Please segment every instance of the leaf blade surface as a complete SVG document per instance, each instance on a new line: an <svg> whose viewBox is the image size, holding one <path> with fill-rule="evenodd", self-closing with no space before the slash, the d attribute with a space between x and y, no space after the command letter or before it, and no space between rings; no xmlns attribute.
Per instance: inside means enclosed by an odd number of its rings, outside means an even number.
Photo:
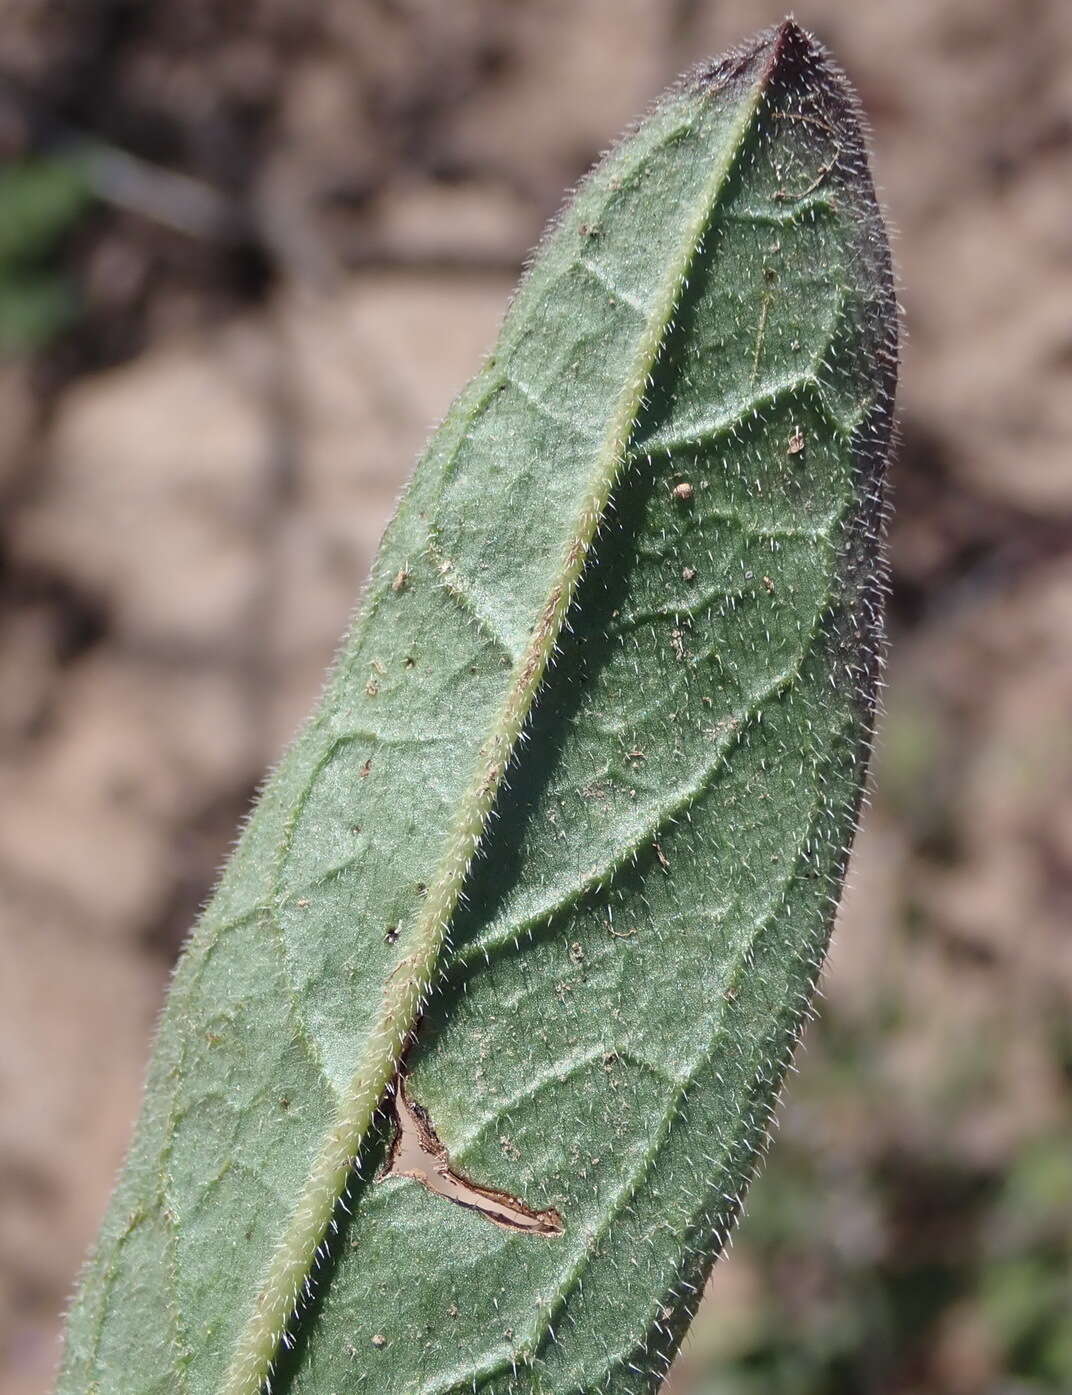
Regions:
<svg viewBox="0 0 1072 1395"><path fill-rule="evenodd" d="M871 724L880 584L876 545L896 352L888 259L851 98L821 50L788 22L677 89L596 171L553 231L512 306L495 352L433 440L382 546L368 594L323 705L272 781L182 962L161 1029L145 1115L72 1322L61 1392L166 1389L257 1395L298 1299L319 1286L292 1326L298 1347L279 1364L276 1387L314 1395L347 1387L420 1392L651 1390L670 1356L747 1182L822 955L858 805ZM509 1233L402 1178L373 1181L388 1129L377 1109L412 1036L406 1072L456 1166L476 1181L561 1213L566 1233L550 1239ZM148 1290L167 1336L148 1344L125 1299L149 1252L159 1256ZM335 1205L358 1153L345 1213ZM317 1274L330 1223L343 1226Z"/></svg>

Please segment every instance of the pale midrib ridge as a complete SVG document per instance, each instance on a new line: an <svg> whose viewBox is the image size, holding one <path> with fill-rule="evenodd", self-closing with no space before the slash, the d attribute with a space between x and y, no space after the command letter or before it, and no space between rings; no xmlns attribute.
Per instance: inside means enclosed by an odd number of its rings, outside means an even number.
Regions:
<svg viewBox="0 0 1072 1395"><path fill-rule="evenodd" d="M678 300L728 177L752 124L768 75L763 69L728 133L724 153L711 172L694 216L686 226L677 256L668 265L597 458L592 480L583 496L560 565L526 647L514 667L506 699L481 748L475 773L458 807L420 915L409 936L413 948L386 983L379 1013L283 1234L273 1254L252 1311L238 1339L219 1395L261 1395L289 1321L311 1287L311 1276L339 1201L345 1192L354 1159L396 1070L448 944L448 933L471 862L482 837L500 785L554 653L565 619L628 452L630 439Z"/></svg>

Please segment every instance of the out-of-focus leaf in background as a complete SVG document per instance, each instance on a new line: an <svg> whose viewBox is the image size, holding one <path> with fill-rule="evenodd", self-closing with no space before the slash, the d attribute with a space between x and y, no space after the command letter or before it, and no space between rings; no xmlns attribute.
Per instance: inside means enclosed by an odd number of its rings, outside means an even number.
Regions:
<svg viewBox="0 0 1072 1395"><path fill-rule="evenodd" d="M78 311L78 297L68 276L54 261L56 250L89 205L90 193L85 174L76 160L42 156L0 168L0 350L11 352L40 349L71 323Z"/></svg>

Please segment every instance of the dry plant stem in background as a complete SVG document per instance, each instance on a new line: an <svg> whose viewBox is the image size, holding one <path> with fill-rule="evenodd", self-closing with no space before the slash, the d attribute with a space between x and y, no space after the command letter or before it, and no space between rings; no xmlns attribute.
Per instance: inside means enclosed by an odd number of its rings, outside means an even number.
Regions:
<svg viewBox="0 0 1072 1395"><path fill-rule="evenodd" d="M384 541L362 606L321 707L273 777L180 963L156 1044L142 1122L70 1320L61 1393L286 1391L650 1391L659 1384L742 1202L815 981L843 878L868 758L881 641L883 485L897 361L889 258L853 97L826 52L789 21L681 82L590 176L549 235L509 311L497 347L430 443Z"/></svg>

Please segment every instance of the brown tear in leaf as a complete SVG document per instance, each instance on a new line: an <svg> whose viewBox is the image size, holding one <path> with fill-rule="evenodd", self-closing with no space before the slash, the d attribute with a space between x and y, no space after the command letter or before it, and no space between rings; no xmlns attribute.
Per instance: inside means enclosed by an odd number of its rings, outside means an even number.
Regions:
<svg viewBox="0 0 1072 1395"><path fill-rule="evenodd" d="M419 1182L431 1192L477 1213L492 1223L506 1229L547 1236L561 1235L565 1229L561 1215L554 1208L538 1211L505 1192L474 1183L453 1169L447 1149L440 1140L426 1111L416 1102L408 1098L403 1077L399 1076L395 1088L394 1105L396 1131L381 1178L406 1177Z"/></svg>

